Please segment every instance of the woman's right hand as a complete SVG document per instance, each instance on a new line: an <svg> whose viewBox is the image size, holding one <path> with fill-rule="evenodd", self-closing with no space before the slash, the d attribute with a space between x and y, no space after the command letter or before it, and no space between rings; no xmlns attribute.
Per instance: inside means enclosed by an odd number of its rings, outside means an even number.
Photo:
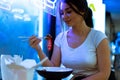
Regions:
<svg viewBox="0 0 120 80"><path fill-rule="evenodd" d="M39 43L41 42L41 38L40 40L39 38L35 36L31 36L29 40L29 42L30 46L36 49L37 50L41 49L40 48Z"/></svg>

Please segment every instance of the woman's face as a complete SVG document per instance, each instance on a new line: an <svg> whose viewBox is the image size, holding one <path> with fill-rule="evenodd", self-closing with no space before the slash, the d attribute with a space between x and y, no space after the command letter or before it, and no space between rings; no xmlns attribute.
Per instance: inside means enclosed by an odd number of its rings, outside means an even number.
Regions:
<svg viewBox="0 0 120 80"><path fill-rule="evenodd" d="M64 22L69 26L73 26L79 23L80 25L82 18L82 16L74 12L74 10L67 4L63 2L61 2L60 9L60 14Z"/></svg>

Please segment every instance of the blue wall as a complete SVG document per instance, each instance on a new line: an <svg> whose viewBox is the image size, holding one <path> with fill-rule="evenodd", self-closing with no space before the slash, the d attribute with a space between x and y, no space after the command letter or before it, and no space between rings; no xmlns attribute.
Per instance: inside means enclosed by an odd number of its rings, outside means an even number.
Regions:
<svg viewBox="0 0 120 80"><path fill-rule="evenodd" d="M25 21L22 19L18 19L14 18L14 14L11 13L11 12L4 10L0 9L0 54L8 54L12 55L17 54L23 56L23 58L35 58L36 53L35 52L29 45L28 40L24 41L21 41L23 40L18 37L20 36L26 36L37 35L38 33L38 17L36 16L30 16L31 20L27 21Z"/></svg>

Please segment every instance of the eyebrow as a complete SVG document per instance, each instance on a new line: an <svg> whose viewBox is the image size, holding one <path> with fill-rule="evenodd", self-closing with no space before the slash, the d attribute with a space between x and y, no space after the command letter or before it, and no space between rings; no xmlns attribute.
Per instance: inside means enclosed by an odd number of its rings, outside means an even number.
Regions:
<svg viewBox="0 0 120 80"><path fill-rule="evenodd" d="M72 8L68 7L65 9L65 11L66 11ZM63 10L59 10L62 11L63 11Z"/></svg>
<svg viewBox="0 0 120 80"><path fill-rule="evenodd" d="M72 8L68 7L64 10L68 10Z"/></svg>

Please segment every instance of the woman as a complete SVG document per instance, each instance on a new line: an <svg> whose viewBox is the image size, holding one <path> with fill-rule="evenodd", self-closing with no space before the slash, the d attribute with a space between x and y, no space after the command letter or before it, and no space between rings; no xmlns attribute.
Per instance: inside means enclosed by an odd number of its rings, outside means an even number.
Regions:
<svg viewBox="0 0 120 80"><path fill-rule="evenodd" d="M87 14L89 10L86 0L61 0L60 4L59 9L60 16L63 21L64 22L71 28L64 32L61 32L56 38L54 44L53 53L51 59L52 60L46 60L43 64L43 66L54 66L58 67L62 64L61 63L66 67L72 68L73 70L73 78L70 80L108 80L110 73L110 52L106 35L99 31L93 29L86 25L85 20L87 18ZM39 56L41 60L45 58L46 58L46 56L41 49L41 48L39 45L40 39L34 36L33 35L30 39L30 45L37 50Z"/></svg>

